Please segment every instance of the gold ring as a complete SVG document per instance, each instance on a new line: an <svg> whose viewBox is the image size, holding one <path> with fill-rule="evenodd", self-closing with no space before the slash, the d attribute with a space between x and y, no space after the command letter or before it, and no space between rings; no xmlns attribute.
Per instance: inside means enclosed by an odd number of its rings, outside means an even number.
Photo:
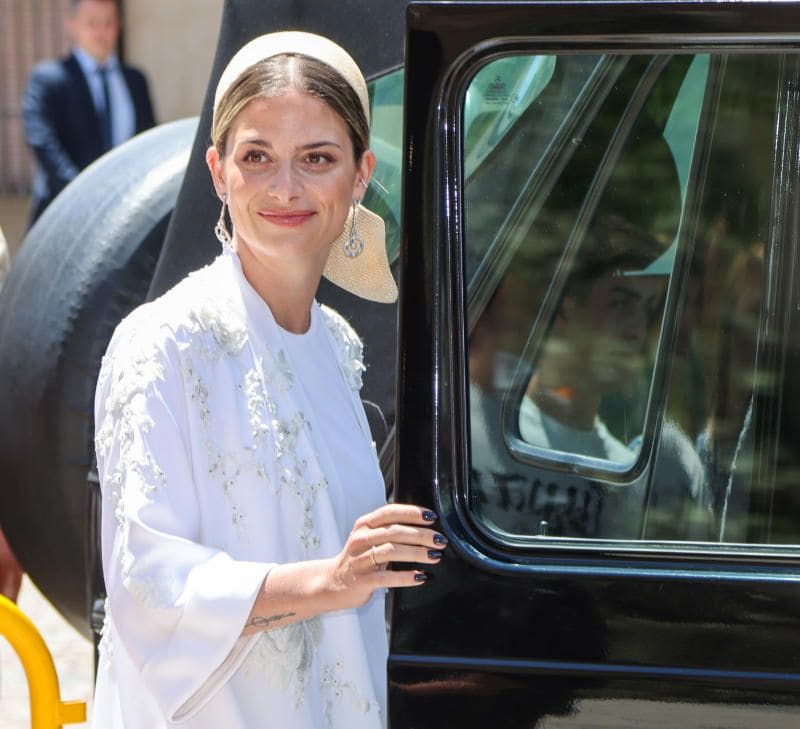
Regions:
<svg viewBox="0 0 800 729"><path fill-rule="evenodd" d="M375 547L374 544L371 548L370 553L371 558L373 563L376 568L379 568L379 564L377 562L375 558Z"/></svg>

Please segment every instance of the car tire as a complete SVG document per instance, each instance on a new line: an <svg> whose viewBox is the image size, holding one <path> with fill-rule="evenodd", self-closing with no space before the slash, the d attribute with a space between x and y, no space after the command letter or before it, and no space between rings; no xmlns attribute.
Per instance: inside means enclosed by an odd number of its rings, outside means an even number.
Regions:
<svg viewBox="0 0 800 729"><path fill-rule="evenodd" d="M83 634L90 635L87 599L94 591L85 557L94 550L88 531L90 493L86 486L93 463L93 398L101 360L116 324L130 311L145 300L187 164L198 120L187 119L155 128L118 147L81 173L55 200L28 233L0 294L0 381L4 390L0 405L0 523L23 568L58 610Z"/></svg>

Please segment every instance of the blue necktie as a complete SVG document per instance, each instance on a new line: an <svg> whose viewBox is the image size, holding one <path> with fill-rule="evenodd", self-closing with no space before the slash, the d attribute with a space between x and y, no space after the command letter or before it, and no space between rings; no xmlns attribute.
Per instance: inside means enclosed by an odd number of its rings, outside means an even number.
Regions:
<svg viewBox="0 0 800 729"><path fill-rule="evenodd" d="M101 138L103 153L109 150L113 147L112 136L112 117L111 104L108 80L109 67L101 65L98 69L102 84L104 105L102 110L98 110L98 117L100 122Z"/></svg>

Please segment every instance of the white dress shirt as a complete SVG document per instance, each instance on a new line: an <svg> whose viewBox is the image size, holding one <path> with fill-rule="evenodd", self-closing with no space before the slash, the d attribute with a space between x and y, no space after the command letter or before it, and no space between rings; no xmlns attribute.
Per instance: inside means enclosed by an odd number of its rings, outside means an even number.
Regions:
<svg viewBox="0 0 800 729"><path fill-rule="evenodd" d="M108 57L104 65L108 70L109 97L111 101L112 145L116 146L130 139L135 134L136 126L134 105L117 56L113 54ZM73 51L87 81L96 109L100 112L104 109L105 103L101 75L102 64L77 46Z"/></svg>

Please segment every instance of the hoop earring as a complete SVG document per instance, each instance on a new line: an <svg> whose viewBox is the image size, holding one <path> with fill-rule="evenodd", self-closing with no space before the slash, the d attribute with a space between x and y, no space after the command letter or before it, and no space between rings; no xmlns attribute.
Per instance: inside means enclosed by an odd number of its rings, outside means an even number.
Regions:
<svg viewBox="0 0 800 729"><path fill-rule="evenodd" d="M343 246L345 256L349 258L354 258L360 255L364 248L364 241L362 237L356 229L356 217L358 209L360 205L360 200L354 199L352 203L352 209L351 228Z"/></svg>
<svg viewBox="0 0 800 729"><path fill-rule="evenodd" d="M219 218L215 226L214 231L215 235L220 242L224 250L233 250L233 247L231 235L227 228L227 224L225 216L226 206L226 198L222 197L222 204Z"/></svg>

